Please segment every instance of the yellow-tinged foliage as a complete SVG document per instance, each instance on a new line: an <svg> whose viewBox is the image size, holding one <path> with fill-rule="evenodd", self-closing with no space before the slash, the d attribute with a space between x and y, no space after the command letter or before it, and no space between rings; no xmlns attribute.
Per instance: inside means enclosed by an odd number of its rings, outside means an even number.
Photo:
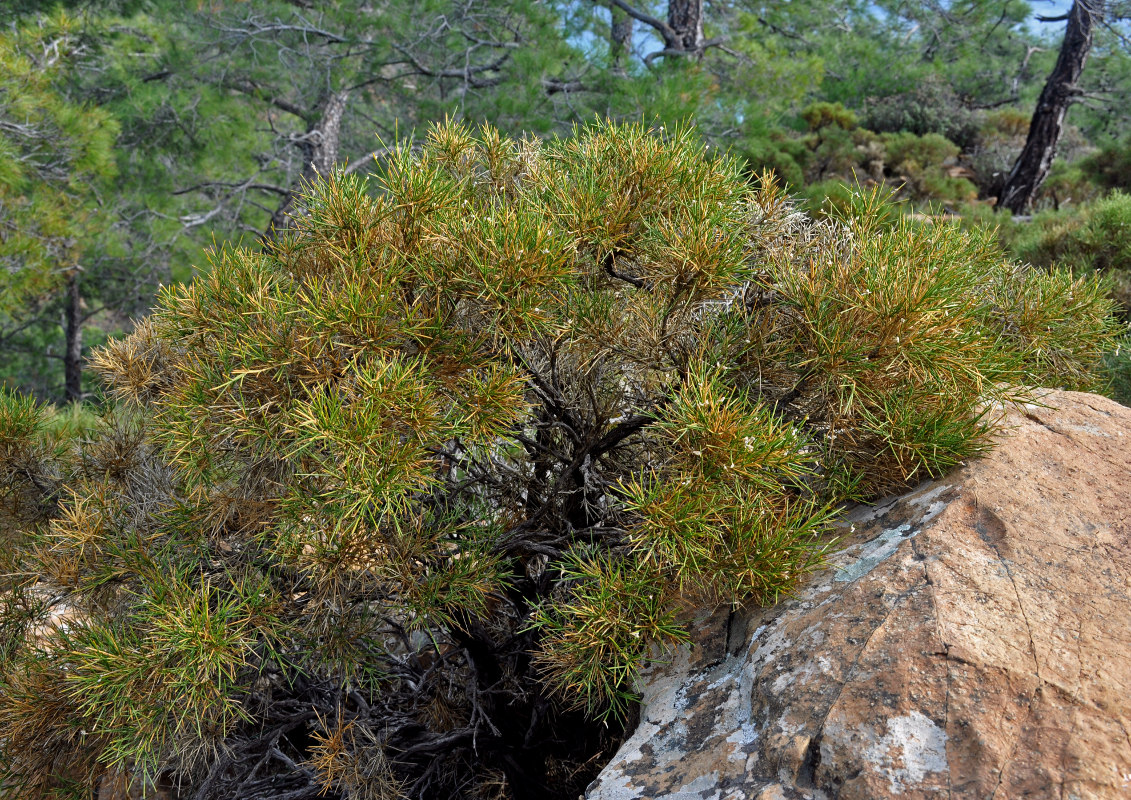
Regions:
<svg viewBox="0 0 1131 800"><path fill-rule="evenodd" d="M560 141L513 140L448 122L432 128L423 149L397 148L373 181L338 173L310 187L301 221L268 252L221 248L209 275L163 293L153 316L93 359L113 399L132 411L75 440L49 438L40 409L5 392L0 395L0 526L11 543L0 649L0 725L22 744L45 741L49 757L1 749L2 782L44 788L65 771L90 777L113 765L172 771L191 782L277 724L306 776L324 791L371 791L371 797L495 790L499 771L481 751L573 775L591 754L561 743L574 705L590 716L622 715L653 647L685 640L680 613L698 604L774 602L820 561L832 508L940 472L990 446L994 408L1046 384L1088 389L1115 328L1100 286L1066 276L1018 269L980 236L945 225L888 224L883 197L857 197L843 217L815 222L798 213L768 177L750 184L733 161L709 155L690 131L595 123ZM82 612L77 626L31 645L27 632L52 614L47 596ZM30 712L40 694L58 716L51 725ZM76 725L88 732L70 757L58 755Z"/></svg>

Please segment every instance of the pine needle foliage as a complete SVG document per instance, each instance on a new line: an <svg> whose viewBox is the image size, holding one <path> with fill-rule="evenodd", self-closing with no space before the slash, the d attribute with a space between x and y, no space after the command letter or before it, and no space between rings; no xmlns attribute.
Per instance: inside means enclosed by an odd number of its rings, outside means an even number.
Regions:
<svg viewBox="0 0 1131 800"><path fill-rule="evenodd" d="M691 130L594 123L559 141L516 140L451 122L432 127L423 149L399 148L372 179L338 173L308 189L305 217L268 252L222 248L206 277L164 290L154 314L94 358L118 407L94 429L52 434L45 410L10 393L0 394L0 523L7 546L0 635L0 787L28 798L87 792L111 769L168 780L192 798L576 797L620 740L641 668L686 637L686 612L704 605L775 602L822 559L835 505L939 474L990 446L996 408L1045 386L1089 388L1115 328L1102 287L1063 275L1018 269L975 232L890 222L882 196L859 196L845 216L814 222L798 212L768 176L749 183L739 163L708 152Z"/></svg>

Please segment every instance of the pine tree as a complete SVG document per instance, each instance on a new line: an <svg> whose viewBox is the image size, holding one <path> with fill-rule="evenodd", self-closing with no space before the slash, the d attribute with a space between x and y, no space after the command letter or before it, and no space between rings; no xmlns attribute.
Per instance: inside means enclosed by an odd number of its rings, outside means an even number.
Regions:
<svg viewBox="0 0 1131 800"><path fill-rule="evenodd" d="M1055 65L1040 94L1030 123L1025 145L999 191L997 207L1019 214L1025 212L1051 170L1069 107L1082 93L1079 84L1093 41L1095 29L1104 22L1106 0L1074 0L1066 15L1067 25Z"/></svg>
<svg viewBox="0 0 1131 800"><path fill-rule="evenodd" d="M106 112L72 101L59 86L80 43L75 21L61 14L44 19L37 28L15 28L0 34L0 346L5 362L29 354L41 373L46 350L64 363L64 397L74 401L82 398L83 324L89 317L83 294L106 277L106 260L95 255L98 249L109 250L106 240L114 219L99 196L117 171L112 149L118 125ZM63 342L43 342L42 328L57 329L62 315ZM4 363L0 375L9 371Z"/></svg>
<svg viewBox="0 0 1131 800"><path fill-rule="evenodd" d="M269 250L222 248L207 275L164 291L156 310L131 336L100 350L95 363L117 405L96 430L69 436L49 409L0 393L0 531L5 539L0 618L0 788L22 798L86 796L111 768L167 781L185 798L576 797L618 743L632 712L634 680L652 657L687 639L686 611L723 603L772 604L822 559L834 505L938 474L990 446L995 409L1043 384L1087 388L1113 330L1102 288L1082 279L1015 268L979 232L890 222L882 198L862 197L846 217L812 223L767 178L750 184L737 162L710 153L691 131L593 123L566 140L515 139L450 123L432 128L422 148L397 147L373 180L336 171L308 188L303 213Z"/></svg>

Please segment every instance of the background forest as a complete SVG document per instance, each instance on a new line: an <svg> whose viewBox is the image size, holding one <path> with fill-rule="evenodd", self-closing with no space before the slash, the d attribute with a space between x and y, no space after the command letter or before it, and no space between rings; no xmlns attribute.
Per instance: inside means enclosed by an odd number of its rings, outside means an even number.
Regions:
<svg viewBox="0 0 1131 800"><path fill-rule="evenodd" d="M338 164L367 171L393 142L418 136L428 122L450 117L495 125L505 134L557 135L597 116L672 126L690 118L707 143L745 160L751 173L769 167L816 213L846 203L854 184L882 184L895 192L901 209L927 225L937 215L958 215L973 225L998 227L1001 243L1023 261L1109 271L1117 300L1131 293L1131 200L1123 193L1131 182L1131 53L1118 4L1025 3L1018 0L799 0L763 3L756 0L267 0L113 0L59 3L13 0L0 9L0 383L52 402L88 398L99 389L81 373L89 349L127 331L151 307L156 289L206 270L213 243L266 241L286 225L302 183ZM1085 10L1090 24L1083 74L1069 91L1070 106L1049 173L1018 220L993 206L1024 144L1037 99L1061 51L1070 10Z"/></svg>

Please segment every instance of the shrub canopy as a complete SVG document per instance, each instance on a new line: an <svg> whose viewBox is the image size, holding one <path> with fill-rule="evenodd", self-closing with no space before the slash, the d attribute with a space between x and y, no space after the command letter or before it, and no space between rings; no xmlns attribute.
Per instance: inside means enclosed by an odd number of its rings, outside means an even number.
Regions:
<svg viewBox="0 0 1131 800"><path fill-rule="evenodd" d="M709 152L690 131L594 123L564 141L516 140L450 123L433 127L423 149L398 148L371 180L340 173L310 188L303 220L269 252L223 248L206 277L165 290L154 313L94 360L117 407L92 431L67 435L46 409L7 393L0 395L0 525L8 543L0 618L0 781L25 797L83 794L111 767L178 781L188 797L576 797L617 743L638 671L665 646L686 640L683 612L706 603L772 603L820 561L834 504L875 495L943 471L989 447L995 410L1039 385L1088 388L1111 335L1110 304L1092 281L1009 264L981 233L891 219L880 197L855 197L846 215L815 222L798 213L769 178L747 182L738 163Z"/></svg>

